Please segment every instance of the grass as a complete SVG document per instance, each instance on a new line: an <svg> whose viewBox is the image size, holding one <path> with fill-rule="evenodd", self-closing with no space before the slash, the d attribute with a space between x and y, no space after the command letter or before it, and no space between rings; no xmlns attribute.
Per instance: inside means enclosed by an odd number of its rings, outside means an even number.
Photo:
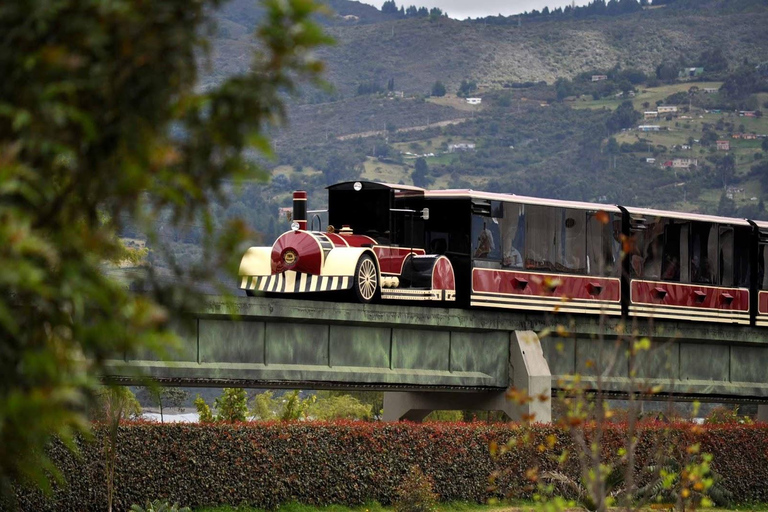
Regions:
<svg viewBox="0 0 768 512"><path fill-rule="evenodd" d="M355 507L350 507L341 505L313 506L293 502L282 505L276 510L280 512L393 512L393 507L384 507L376 501ZM490 505L462 502L439 503L437 507L438 512L497 512L513 510L517 507L532 506L532 502L514 502L507 504ZM261 509L249 507L239 507L224 506L220 507L207 507L195 509L195 512L266 512Z"/></svg>
<svg viewBox="0 0 768 512"><path fill-rule="evenodd" d="M693 86L699 87L699 89L715 87L719 88L723 82L681 82L647 89L641 89L632 100L634 108L641 112L646 110L643 106L643 102L648 102L649 106L648 110L653 110L656 105L656 101L665 99L667 97L678 92L686 92ZM598 100L577 101L571 104L573 108L590 109L608 108L613 110L625 100L625 98L605 98Z"/></svg>
<svg viewBox="0 0 768 512"><path fill-rule="evenodd" d="M536 505L530 501L513 501L513 502L490 505L460 502L446 503L440 503L436 508L438 512L525 512L540 509L540 505ZM277 510L281 512L393 512L392 508L383 506L378 503L374 502L358 507L350 507L339 505L313 506L294 503L290 503L280 506ZM748 505L739 505L732 508L707 508L706 510L713 512L730 512L743 511L768 512L768 504L752 504ZM195 509L195 512L266 512L261 509L249 507L239 507L224 506L220 507L208 507ZM567 510L585 510L579 507ZM654 510L646 507L644 511ZM620 510L617 508L610 508L609 510Z"/></svg>
<svg viewBox="0 0 768 512"><path fill-rule="evenodd" d="M405 184L412 184L411 175L412 171L412 167L396 164L382 162L373 157L367 157L363 165L364 169L361 178L367 180L374 180L389 183L396 184L401 181Z"/></svg>
<svg viewBox="0 0 768 512"><path fill-rule="evenodd" d="M459 97L454 94L447 94L442 97L427 97L426 102L437 104L437 105L448 106L458 110L470 112L475 112L483 109L483 105L472 105L468 104L465 98ZM473 96L482 94L478 91L471 96Z"/></svg>

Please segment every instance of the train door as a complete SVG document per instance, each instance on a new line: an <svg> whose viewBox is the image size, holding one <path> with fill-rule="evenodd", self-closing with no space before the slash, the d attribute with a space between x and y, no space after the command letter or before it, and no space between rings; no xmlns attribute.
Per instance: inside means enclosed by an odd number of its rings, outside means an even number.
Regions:
<svg viewBox="0 0 768 512"><path fill-rule="evenodd" d="M468 306L471 286L471 258L472 244L470 239L471 221L470 201L466 199L428 199L424 204L429 210L429 217L424 224L424 246L427 254L437 254L446 256L450 261L453 267L456 283L456 300L458 306Z"/></svg>

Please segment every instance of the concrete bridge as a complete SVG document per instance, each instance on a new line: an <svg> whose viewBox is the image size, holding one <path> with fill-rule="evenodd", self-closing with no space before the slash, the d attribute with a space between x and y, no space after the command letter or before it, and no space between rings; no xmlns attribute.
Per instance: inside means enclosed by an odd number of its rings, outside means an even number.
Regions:
<svg viewBox="0 0 768 512"><path fill-rule="evenodd" d="M552 390L565 389L578 373L582 385L619 397L634 393L643 398L659 399L642 393L656 385L663 395L686 399L768 403L768 329L686 322L644 321L626 325L619 319L423 307L305 301L259 297L208 297L203 306L178 327L182 337L181 350L162 361L150 356L110 362L112 376L126 383L137 382L137 369L167 385L324 389L365 389L385 391L384 418L420 420L432 410L453 409L504 410L513 420L532 413L539 422L551 419L550 403L538 400L519 406L505 399L505 391L511 386L535 396L549 396ZM759 415L768 421L768 406L760 405Z"/></svg>

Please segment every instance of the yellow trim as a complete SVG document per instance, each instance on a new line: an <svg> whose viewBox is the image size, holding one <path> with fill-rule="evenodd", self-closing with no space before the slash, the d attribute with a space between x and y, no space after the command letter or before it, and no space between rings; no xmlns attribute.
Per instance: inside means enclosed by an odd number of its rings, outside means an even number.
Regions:
<svg viewBox="0 0 768 512"><path fill-rule="evenodd" d="M537 297L531 298L527 296L525 298L509 297L499 297L480 294L472 294L471 300L479 300L499 302L524 305L540 305L560 309L564 307L578 307L596 310L604 309L614 311L621 311L621 305L617 303L607 302L596 304L585 302L579 302L578 300L558 301L537 300Z"/></svg>
<svg viewBox="0 0 768 512"><path fill-rule="evenodd" d="M328 252L328 257L321 271L320 275L334 275L339 276L344 275L353 276L357 262L363 254L370 254L373 258L376 264L379 275L379 281L381 276L379 261L374 252L370 248L356 247L336 247Z"/></svg>
<svg viewBox="0 0 768 512"><path fill-rule="evenodd" d="M712 316L714 314L749 318L749 312L745 311L722 310L716 309L703 309L705 310L687 311L684 313L690 316ZM635 311L656 312L658 311L673 314L679 314L675 308L660 307L656 307L648 305L630 305L629 312Z"/></svg>
<svg viewBox="0 0 768 512"><path fill-rule="evenodd" d="M402 289L385 289L381 288L381 295L382 299L397 300L420 300L424 301L429 300L441 300L441 294L442 290L424 290Z"/></svg>
<svg viewBox="0 0 768 512"><path fill-rule="evenodd" d="M238 275L242 276L265 275L271 274L271 257L272 247L249 247L241 259Z"/></svg>
<svg viewBox="0 0 768 512"><path fill-rule="evenodd" d="M545 306L522 305L512 304L500 304L496 302L471 301L470 306L476 306L489 307L507 309L520 309L532 311L540 311L554 313L571 313L596 314L604 314L614 316L618 316L621 314L620 310L608 310L604 311L593 309L586 309L563 306L558 308L556 312L553 307Z"/></svg>
<svg viewBox="0 0 768 512"><path fill-rule="evenodd" d="M720 323L733 323L743 325L749 325L749 319L743 319L715 316L706 317L702 316L691 316L675 314L653 313L646 313L630 312L630 316L665 319L701 321L703 320Z"/></svg>

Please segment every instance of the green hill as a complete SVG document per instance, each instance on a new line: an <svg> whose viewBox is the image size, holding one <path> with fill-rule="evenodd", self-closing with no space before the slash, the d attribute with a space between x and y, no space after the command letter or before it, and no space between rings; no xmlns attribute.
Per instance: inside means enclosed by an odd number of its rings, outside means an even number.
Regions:
<svg viewBox="0 0 768 512"><path fill-rule="evenodd" d="M732 61L764 59L768 52L768 8L753 12L654 9L615 17L601 16L584 19L565 19L548 22L523 22L521 26L488 24L476 21L458 21L443 17L433 20L426 18L390 20L379 12L379 17L361 15L361 22L336 23L326 28L338 43L318 53L327 62L327 79L345 95L352 95L360 83L377 79L384 86L390 78L394 78L397 89L410 93L427 93L435 80L442 80L450 90L455 90L463 79L471 78L479 84L498 87L515 82L541 81L554 82L557 77L572 77L581 72L618 65L652 71L661 60L691 59L706 50L722 49ZM231 25L238 23L248 32L255 18L238 10L236 15L221 16L222 26L227 26L215 41L213 77L246 69L249 63L247 51L250 45L243 31L233 29ZM356 2L333 0L337 13L344 14L352 12ZM246 6L244 0L236 0L233 5Z"/></svg>

